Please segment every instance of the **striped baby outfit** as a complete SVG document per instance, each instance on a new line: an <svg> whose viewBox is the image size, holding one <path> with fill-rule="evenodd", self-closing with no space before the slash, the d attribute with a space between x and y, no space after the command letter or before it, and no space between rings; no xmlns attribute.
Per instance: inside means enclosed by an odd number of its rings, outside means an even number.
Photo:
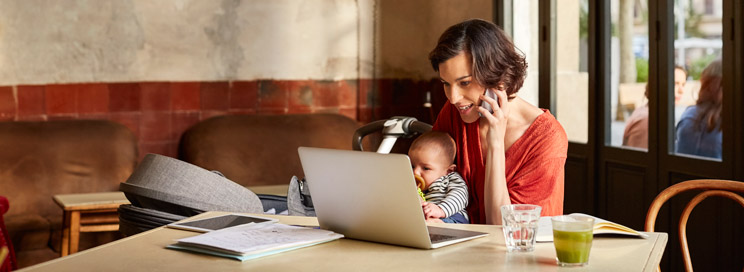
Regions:
<svg viewBox="0 0 744 272"><path fill-rule="evenodd" d="M456 172L452 172L439 178L430 185L425 196L427 201L438 205L444 212L446 218L458 213L462 214L465 218L469 220L469 218L465 209L468 204L468 190L464 179Z"/></svg>

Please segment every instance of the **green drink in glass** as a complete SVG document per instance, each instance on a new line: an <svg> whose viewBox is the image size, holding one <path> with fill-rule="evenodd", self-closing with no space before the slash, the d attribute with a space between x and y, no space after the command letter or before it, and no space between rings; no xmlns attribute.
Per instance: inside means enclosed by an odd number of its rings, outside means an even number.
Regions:
<svg viewBox="0 0 744 272"><path fill-rule="evenodd" d="M553 235L558 265L563 266L583 266L588 264L589 256L592 244L593 234L594 219L590 217L569 215L570 216L556 216L551 219L552 223Z"/></svg>

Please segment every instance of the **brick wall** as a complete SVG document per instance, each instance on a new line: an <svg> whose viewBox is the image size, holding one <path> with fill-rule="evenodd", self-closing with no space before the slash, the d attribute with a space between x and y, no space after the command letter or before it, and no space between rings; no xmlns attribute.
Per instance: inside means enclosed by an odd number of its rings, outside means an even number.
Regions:
<svg viewBox="0 0 744 272"><path fill-rule="evenodd" d="M308 80L275 80L200 82L155 82L24 85L0 87L0 121L41 121L65 119L108 119L125 125L138 137L140 158L149 152L176 157L178 140L184 131L201 120L219 115L232 114L292 114L330 112L343 114L364 124L376 120L398 115L413 116L424 122L431 123L445 101L441 85L438 80L388 79L369 80L370 79L326 81ZM430 92L433 108L424 108L426 92Z"/></svg>

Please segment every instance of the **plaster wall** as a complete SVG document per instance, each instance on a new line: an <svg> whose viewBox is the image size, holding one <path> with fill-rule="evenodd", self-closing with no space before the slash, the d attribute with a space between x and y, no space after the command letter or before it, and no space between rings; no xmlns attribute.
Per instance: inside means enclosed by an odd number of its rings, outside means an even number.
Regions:
<svg viewBox="0 0 744 272"><path fill-rule="evenodd" d="M438 0L212 0L0 0L0 121L47 121L65 119L106 119L121 123L131 129L140 141L140 154L153 153L175 156L180 133L200 121L217 115L234 114L299 114L325 112L342 114L364 123L397 115L412 116L431 123L446 100L440 85L426 57L444 28L468 18L491 19L491 1L479 0L464 2Z"/></svg>
<svg viewBox="0 0 744 272"><path fill-rule="evenodd" d="M53 1L37 0L23 1L3 0L0 4L0 81L1 85L79 82L182 81L248 80L274 78L279 79L345 79L358 77L360 11L359 2L353 0L313 1L276 0L258 1L225 0L221 1L174 0L168 1L130 0Z"/></svg>
<svg viewBox="0 0 744 272"><path fill-rule="evenodd" d="M467 18L491 19L491 1L481 0L463 2L439 0L394 1L390 0L333 0L325 1L303 0L233 0L211 1L185 0L156 1L142 0L59 0L0 0L0 85L41 84L87 82L202 81L271 79L292 80L338 80L360 78L405 78L428 79L436 76L428 65L427 54L446 27Z"/></svg>

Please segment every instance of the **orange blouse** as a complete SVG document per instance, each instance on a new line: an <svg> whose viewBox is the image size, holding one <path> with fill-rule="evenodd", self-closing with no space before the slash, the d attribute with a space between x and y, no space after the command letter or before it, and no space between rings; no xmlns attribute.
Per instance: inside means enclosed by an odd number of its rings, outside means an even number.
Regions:
<svg viewBox="0 0 744 272"><path fill-rule="evenodd" d="M511 202L515 204L535 204L541 206L543 216L561 215L563 211L564 189L564 167L567 154L568 143L566 133L560 124L546 109L543 114L539 115L524 133L505 153L505 175ZM467 211L471 217L471 223L486 224L486 217L484 203L485 159L482 155L478 122L468 123L463 122L458 112L452 104L447 103L441 111L432 129L446 132L455 139L457 146L456 162L458 171L467 182L469 194L469 204Z"/></svg>

